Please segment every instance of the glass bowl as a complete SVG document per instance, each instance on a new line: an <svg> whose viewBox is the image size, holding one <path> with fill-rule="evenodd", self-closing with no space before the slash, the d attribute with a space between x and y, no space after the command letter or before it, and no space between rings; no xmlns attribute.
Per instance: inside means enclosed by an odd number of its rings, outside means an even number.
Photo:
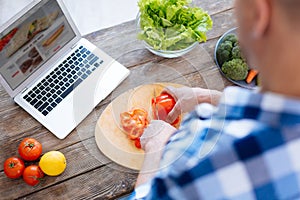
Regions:
<svg viewBox="0 0 300 200"><path fill-rule="evenodd" d="M179 57L189 52L193 49L195 48L198 43L198 41L196 41L185 48L181 49L173 50L166 50L156 49L147 43L146 41L142 40L142 42L146 49L147 49L154 54L165 58L174 58ZM139 33L141 32L140 23L140 15L139 12L136 18L136 21L137 33Z"/></svg>
<svg viewBox="0 0 300 200"><path fill-rule="evenodd" d="M143 41L144 46L151 52L156 55L167 58L174 58L179 57L191 51L198 43L199 42L196 42L192 44L186 48L178 50L159 50L155 49L147 43L148 42Z"/></svg>

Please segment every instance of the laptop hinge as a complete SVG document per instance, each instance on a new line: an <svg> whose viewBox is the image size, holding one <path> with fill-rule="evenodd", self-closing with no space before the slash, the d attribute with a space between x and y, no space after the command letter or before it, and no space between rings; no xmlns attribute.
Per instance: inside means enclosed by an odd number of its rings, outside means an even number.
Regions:
<svg viewBox="0 0 300 200"><path fill-rule="evenodd" d="M79 44L76 43L70 48L73 49Z"/></svg>
<svg viewBox="0 0 300 200"><path fill-rule="evenodd" d="M28 88L26 87L21 91L22 95Z"/></svg>

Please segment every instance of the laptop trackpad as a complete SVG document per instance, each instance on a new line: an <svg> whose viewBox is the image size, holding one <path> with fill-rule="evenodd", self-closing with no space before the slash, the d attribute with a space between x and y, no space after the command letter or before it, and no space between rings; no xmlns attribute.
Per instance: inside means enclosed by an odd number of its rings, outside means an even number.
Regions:
<svg viewBox="0 0 300 200"><path fill-rule="evenodd" d="M57 133L62 133L56 137L63 139L66 135L66 133L71 132L93 109L99 102L108 96L129 74L129 70L124 67L119 63L114 60L107 69L103 70L97 70L87 79L81 84L61 102L62 103L47 116L47 121L45 126L50 130Z"/></svg>

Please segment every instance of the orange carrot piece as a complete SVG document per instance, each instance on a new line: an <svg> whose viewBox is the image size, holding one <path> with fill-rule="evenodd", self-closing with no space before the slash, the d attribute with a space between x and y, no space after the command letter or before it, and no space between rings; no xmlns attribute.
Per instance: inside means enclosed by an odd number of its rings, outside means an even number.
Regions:
<svg viewBox="0 0 300 200"><path fill-rule="evenodd" d="M252 80L257 76L258 72L258 71L254 69L250 69L248 73L245 81L249 84L249 82L250 84Z"/></svg>

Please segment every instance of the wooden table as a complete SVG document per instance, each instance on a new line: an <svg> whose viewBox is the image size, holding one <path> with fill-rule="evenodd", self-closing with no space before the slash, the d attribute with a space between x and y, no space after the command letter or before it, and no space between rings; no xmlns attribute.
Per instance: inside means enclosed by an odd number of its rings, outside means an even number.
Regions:
<svg viewBox="0 0 300 200"><path fill-rule="evenodd" d="M85 37L93 42L110 55L131 70L131 74L112 94L99 104L87 118L64 140L59 140L33 118L17 105L13 101L1 86L0 88L0 144L1 148L0 155L0 199L107 199L115 199L132 192L137 176L137 171L127 169L118 165L107 158L103 154L97 147L94 135L95 125L102 112L115 97L131 88L144 84L158 82L170 82L193 86L222 90L230 83L222 77L213 59L214 47L219 37L225 32L236 25L233 6L233 0L195 0L195 4L201 7L211 15L214 23L213 29L209 32L207 42L199 45L191 52L179 58L167 59L154 55L144 48L140 41L136 40L136 28L135 21L126 22L117 26L89 34ZM32 187L25 184L22 179L13 180L6 177L3 170L3 164L6 158L18 155L17 146L24 137L33 137L42 143L44 153L51 150L58 150L64 153L68 162L66 171L62 175L55 177L46 177L38 186Z"/></svg>

